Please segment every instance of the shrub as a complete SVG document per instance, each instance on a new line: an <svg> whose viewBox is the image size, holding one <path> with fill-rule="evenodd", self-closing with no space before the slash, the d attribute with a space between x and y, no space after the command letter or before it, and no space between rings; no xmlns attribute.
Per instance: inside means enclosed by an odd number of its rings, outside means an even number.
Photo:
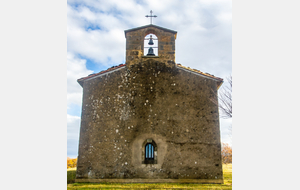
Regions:
<svg viewBox="0 0 300 190"><path fill-rule="evenodd" d="M67 172L67 184L71 183L75 183L76 171L77 170L70 170L68 171Z"/></svg>

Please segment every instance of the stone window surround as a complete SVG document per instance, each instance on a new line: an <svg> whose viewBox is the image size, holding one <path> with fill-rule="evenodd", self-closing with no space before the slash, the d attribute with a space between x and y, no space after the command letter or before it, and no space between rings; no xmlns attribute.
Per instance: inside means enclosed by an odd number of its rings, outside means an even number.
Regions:
<svg viewBox="0 0 300 190"><path fill-rule="evenodd" d="M153 139L147 139L143 142L142 146L143 148L141 153L142 155L141 154L142 158L142 164L157 164L157 145ZM154 160L146 160L145 148L147 143L151 143L153 145L154 149Z"/></svg>

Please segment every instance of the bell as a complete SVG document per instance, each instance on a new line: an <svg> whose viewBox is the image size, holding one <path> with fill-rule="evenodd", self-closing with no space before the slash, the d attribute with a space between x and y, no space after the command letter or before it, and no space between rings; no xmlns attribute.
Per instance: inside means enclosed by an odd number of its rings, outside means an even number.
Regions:
<svg viewBox="0 0 300 190"><path fill-rule="evenodd" d="M150 37L148 45L153 45L154 43L153 42L152 35L150 35Z"/></svg>
<svg viewBox="0 0 300 190"><path fill-rule="evenodd" d="M151 46L148 50L148 52L147 56L155 56L155 54L153 52L153 48Z"/></svg>

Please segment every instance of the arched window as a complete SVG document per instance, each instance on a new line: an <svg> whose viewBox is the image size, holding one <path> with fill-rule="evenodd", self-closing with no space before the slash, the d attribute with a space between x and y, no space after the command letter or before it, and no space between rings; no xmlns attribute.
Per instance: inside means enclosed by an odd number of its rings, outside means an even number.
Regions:
<svg viewBox="0 0 300 190"><path fill-rule="evenodd" d="M158 39L156 35L152 33L151 33L147 35L146 35L144 39L144 56L158 56Z"/></svg>
<svg viewBox="0 0 300 190"><path fill-rule="evenodd" d="M147 143L149 144L146 144L145 149L145 160L154 160L154 147L151 143Z"/></svg>
<svg viewBox="0 0 300 190"><path fill-rule="evenodd" d="M157 146L155 142L151 139L146 139L143 144L142 147L143 147L142 150L142 155L143 159L142 163L145 164L157 164Z"/></svg>

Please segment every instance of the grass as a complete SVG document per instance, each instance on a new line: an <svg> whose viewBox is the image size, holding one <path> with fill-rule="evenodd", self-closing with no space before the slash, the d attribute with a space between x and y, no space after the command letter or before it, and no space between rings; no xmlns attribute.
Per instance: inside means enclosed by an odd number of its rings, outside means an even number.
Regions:
<svg viewBox="0 0 300 190"><path fill-rule="evenodd" d="M232 188L232 164L224 164L223 167L224 184L190 184L168 183L134 183L130 183L126 184L118 183L78 183L70 182L73 184L68 184L67 187L68 190L89 190L94 189L92 190L101 189L191 189L212 190L231 190ZM68 181L74 181L76 169L71 169L73 170L68 169ZM73 174L70 173L75 173L73 177Z"/></svg>

